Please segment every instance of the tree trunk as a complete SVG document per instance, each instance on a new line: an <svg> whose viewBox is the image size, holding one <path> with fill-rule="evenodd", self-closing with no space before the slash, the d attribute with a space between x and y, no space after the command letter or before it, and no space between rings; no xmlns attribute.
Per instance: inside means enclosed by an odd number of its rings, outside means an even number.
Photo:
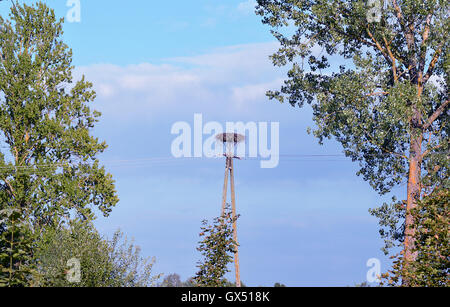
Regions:
<svg viewBox="0 0 450 307"><path fill-rule="evenodd" d="M417 207L417 204L420 199L421 191L421 174L422 146L423 136L421 128L417 128L417 124L420 120L418 112L417 112L413 119L411 124L414 128L411 133L410 144L409 172L407 190L407 200L405 222L404 254L405 264L405 272L408 268L408 264L416 259L416 253L414 253L414 248L415 244L414 239L415 230L413 217L411 214L411 210ZM403 278L403 285L408 286L409 283L408 278Z"/></svg>

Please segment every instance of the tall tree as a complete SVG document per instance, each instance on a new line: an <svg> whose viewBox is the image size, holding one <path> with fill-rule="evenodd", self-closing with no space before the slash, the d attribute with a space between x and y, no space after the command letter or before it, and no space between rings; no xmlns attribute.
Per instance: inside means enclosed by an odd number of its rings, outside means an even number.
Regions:
<svg viewBox="0 0 450 307"><path fill-rule="evenodd" d="M61 216L77 216L85 220L94 218L93 208L99 209L104 215L108 215L111 209L118 201L112 177L99 163L97 156L106 149L107 145L91 135L90 131L101 114L90 109L89 104L96 97L91 85L83 76L78 82L73 82L72 52L62 40L62 29L63 19L56 20L54 11L41 2L30 6L16 2L12 8L8 19L0 18L0 164L0 282L8 285L25 284L27 279L19 274L29 262L26 257L32 252L27 240L15 239L38 235L41 225L58 224Z"/></svg>
<svg viewBox="0 0 450 307"><path fill-rule="evenodd" d="M447 37L449 30L449 2L441 0L391 0L387 1L339 0L258 0L257 13L262 16L263 23L272 27L272 32L282 46L272 57L273 63L279 66L291 65L287 79L280 90L268 92L268 96L282 102L287 99L291 105L302 107L305 102L312 105L316 127L314 134L321 143L324 139L333 137L342 144L345 154L361 165L358 175L362 175L377 191L384 194L407 178L407 186L404 231L404 249L406 264L415 260L414 245L414 220L411 213L425 193L429 193L437 187L449 188L448 164L449 136L450 129L448 107L449 41Z"/></svg>
<svg viewBox="0 0 450 307"><path fill-rule="evenodd" d="M236 244L233 238L233 223L238 219L239 215L234 216L228 203L223 208L221 216L214 219L213 225L209 225L207 220L202 221L201 233L199 234L202 239L199 243L197 250L201 252L203 260L199 261L197 266L199 269L194 278L195 286L204 287L222 287L231 286L224 276L229 271L228 266L233 260L233 256L236 251Z"/></svg>

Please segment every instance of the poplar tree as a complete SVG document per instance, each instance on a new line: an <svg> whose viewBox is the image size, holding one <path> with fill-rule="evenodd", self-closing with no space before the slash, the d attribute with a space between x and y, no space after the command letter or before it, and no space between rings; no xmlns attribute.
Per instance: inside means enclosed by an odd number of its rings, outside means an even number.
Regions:
<svg viewBox="0 0 450 307"><path fill-rule="evenodd" d="M313 132L320 142L328 138L335 138L342 146L345 154L360 165L358 173L383 195L406 180L407 189L403 211L404 220L401 237L404 245L405 267L417 258L414 245L415 235L414 217L411 213L425 194L429 195L437 188L448 189L449 134L448 87L449 57L449 2L438 0L345 1L341 0L257 0L256 13L262 16L262 22L271 27L271 32L282 45L271 58L275 66L289 66L287 79L279 90L269 91L268 96L281 102L287 101L293 106L302 107L306 102L312 106L316 128ZM409 285L406 277L402 283ZM393 221L383 220L385 224Z"/></svg>
<svg viewBox="0 0 450 307"><path fill-rule="evenodd" d="M0 197L0 284L12 286L27 285L32 269L33 240L44 226L59 223L62 217L77 217L87 221L94 218L94 208L106 216L118 201L112 176L100 165L97 156L106 149L107 145L91 135L91 130L101 114L91 109L89 105L96 97L91 85L83 76L78 82L73 80L72 52L62 39L63 19L56 19L54 11L41 2L29 6L15 1L8 18L0 17Z"/></svg>

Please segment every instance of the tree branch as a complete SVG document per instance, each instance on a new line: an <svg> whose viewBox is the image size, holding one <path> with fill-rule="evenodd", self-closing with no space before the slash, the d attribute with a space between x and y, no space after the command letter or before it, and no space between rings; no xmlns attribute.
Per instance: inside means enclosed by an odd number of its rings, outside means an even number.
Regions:
<svg viewBox="0 0 450 307"><path fill-rule="evenodd" d="M367 33L374 43L377 48L382 54L390 65L392 65L392 61L388 54L386 52L381 45L375 38L371 32L369 28L369 26L367 26L366 29Z"/></svg>
<svg viewBox="0 0 450 307"><path fill-rule="evenodd" d="M399 6L396 0L392 0L392 3L397 14L397 18L403 30L405 30L405 25L403 17L403 15Z"/></svg>
<svg viewBox="0 0 450 307"><path fill-rule="evenodd" d="M438 145L428 149L421 155L421 159L422 159L430 153L430 152L443 146L443 144L440 144Z"/></svg>
<svg viewBox="0 0 450 307"><path fill-rule="evenodd" d="M442 43L437 50L436 50L432 59L425 75L423 79L423 84L425 84L429 79L432 75L436 64L439 58L442 51L443 43Z"/></svg>
<svg viewBox="0 0 450 307"><path fill-rule="evenodd" d="M14 189L10 183L6 178L3 178L4 181L7 185L9 189L12 196L15 197L15 194Z"/></svg>
<svg viewBox="0 0 450 307"><path fill-rule="evenodd" d="M423 73L425 66L427 49L428 49L426 44L429 36L430 30L430 26L432 15L433 14L428 14L426 18L426 22L423 34L422 35L422 41L420 49L421 48L420 53L421 51L420 57L419 68L419 72Z"/></svg>
<svg viewBox="0 0 450 307"><path fill-rule="evenodd" d="M441 106L437 108L435 112L431 115L423 126L424 131L425 130L429 128L432 124L443 112L450 102L450 100L446 100Z"/></svg>
<svg viewBox="0 0 450 307"><path fill-rule="evenodd" d="M391 50L388 42L384 35L383 34L383 38L389 57L391 58L392 70L394 81L395 82L399 81L398 80L397 70L396 63L396 59L393 54Z"/></svg>

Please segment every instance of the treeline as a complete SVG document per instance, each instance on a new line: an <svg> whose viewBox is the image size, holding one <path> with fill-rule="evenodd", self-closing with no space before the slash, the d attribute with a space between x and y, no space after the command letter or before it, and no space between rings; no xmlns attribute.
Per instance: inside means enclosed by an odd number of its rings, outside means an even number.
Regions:
<svg viewBox="0 0 450 307"><path fill-rule="evenodd" d="M189 278L185 281L181 281L180 275L176 273L172 273L164 277L163 281L157 284L158 287L192 287L196 286L195 280L194 277ZM234 287L237 285L233 282L229 281L225 279L225 287ZM272 286L275 287L286 287L284 284L277 282ZM241 280L241 287L246 287L246 286Z"/></svg>

